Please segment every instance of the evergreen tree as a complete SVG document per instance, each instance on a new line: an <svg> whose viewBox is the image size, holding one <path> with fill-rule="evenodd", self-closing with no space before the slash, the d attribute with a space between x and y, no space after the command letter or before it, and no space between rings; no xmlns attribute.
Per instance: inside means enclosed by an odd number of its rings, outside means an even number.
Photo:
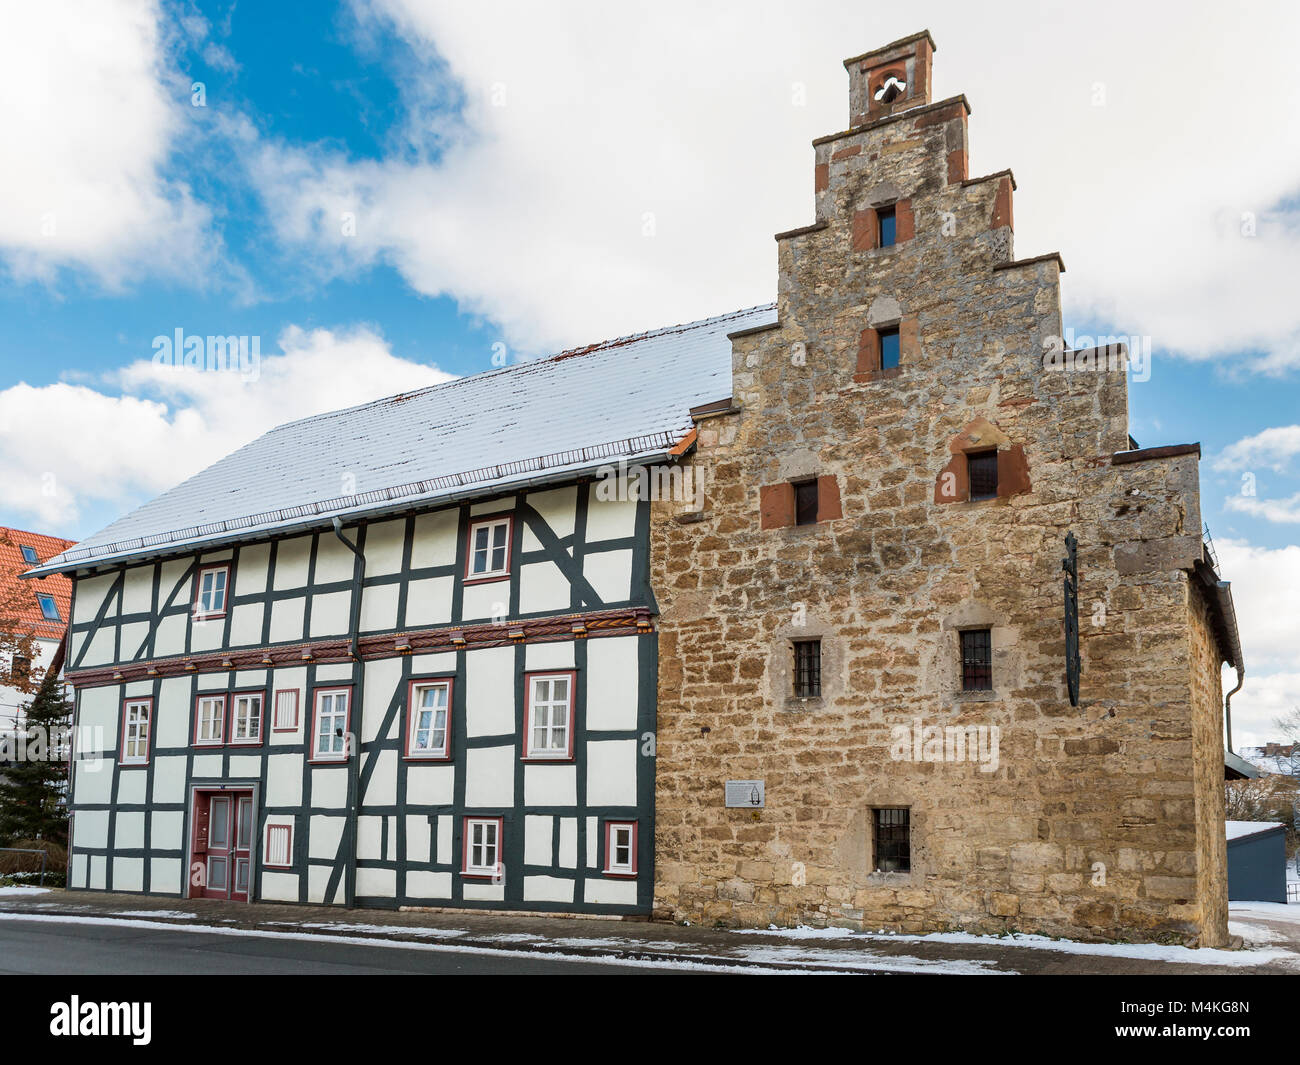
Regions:
<svg viewBox="0 0 1300 1065"><path fill-rule="evenodd" d="M16 739L9 739L10 750L5 752L7 765L0 774L0 847L19 841L41 840L67 846L68 820L65 798L67 778L67 752L71 705L65 700L62 681L51 671L46 677L25 711L25 721Z"/></svg>

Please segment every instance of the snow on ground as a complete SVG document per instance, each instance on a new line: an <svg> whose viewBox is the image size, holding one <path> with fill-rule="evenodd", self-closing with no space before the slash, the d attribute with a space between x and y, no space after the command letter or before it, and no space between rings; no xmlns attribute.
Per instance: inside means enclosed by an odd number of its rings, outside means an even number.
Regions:
<svg viewBox="0 0 1300 1065"><path fill-rule="evenodd" d="M0 887L0 896L10 896L29 895L47 893L52 889L40 887L12 886L8 887Z"/></svg>
<svg viewBox="0 0 1300 1065"><path fill-rule="evenodd" d="M366 932L396 935L407 935L432 938L457 938L468 934L466 930L429 928L401 925L395 926L340 922L267 922L289 928Z"/></svg>
<svg viewBox="0 0 1300 1065"><path fill-rule="evenodd" d="M114 916L125 917L154 918L181 919L195 919L196 915L190 912L167 910L138 910L134 911L112 911Z"/></svg>
<svg viewBox="0 0 1300 1065"><path fill-rule="evenodd" d="M1230 917L1240 916L1254 918L1266 918L1300 924L1300 905L1283 903L1251 902L1229 902Z"/></svg>

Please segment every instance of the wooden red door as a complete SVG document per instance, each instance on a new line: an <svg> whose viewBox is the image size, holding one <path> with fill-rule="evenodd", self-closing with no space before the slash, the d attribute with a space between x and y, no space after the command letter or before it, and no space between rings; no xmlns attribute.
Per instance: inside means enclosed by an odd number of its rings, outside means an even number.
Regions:
<svg viewBox="0 0 1300 1065"><path fill-rule="evenodd" d="M190 894L210 898L248 901L251 876L251 853L254 830L254 811L251 791L230 791L226 792L200 792L195 795L194 844L191 862L193 890Z"/></svg>
<svg viewBox="0 0 1300 1065"><path fill-rule="evenodd" d="M232 877L230 898L239 901L248 901L251 875L251 850L253 831L253 805L251 793L241 793L234 796L233 817L233 844L231 852L231 863Z"/></svg>

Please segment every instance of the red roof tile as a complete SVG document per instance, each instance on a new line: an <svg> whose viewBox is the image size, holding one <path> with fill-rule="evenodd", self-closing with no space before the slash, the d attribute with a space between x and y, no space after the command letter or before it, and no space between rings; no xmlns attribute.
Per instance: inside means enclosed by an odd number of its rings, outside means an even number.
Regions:
<svg viewBox="0 0 1300 1065"><path fill-rule="evenodd" d="M10 611L4 608L16 595L19 607L16 617L19 630L24 633L30 631L40 638L60 640L70 616L71 604L71 580L61 575L53 575L41 580L20 580L19 575L40 563L44 563L73 545L74 541L52 536L0 526L0 615L0 623L8 623ZM40 607L38 596L52 596L57 606L61 621L46 620ZM24 560L21 548L25 546L35 550L38 564Z"/></svg>

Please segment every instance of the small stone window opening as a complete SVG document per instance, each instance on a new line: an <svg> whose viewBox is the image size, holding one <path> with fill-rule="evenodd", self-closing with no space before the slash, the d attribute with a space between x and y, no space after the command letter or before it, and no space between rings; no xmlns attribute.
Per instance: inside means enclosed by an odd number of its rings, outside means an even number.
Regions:
<svg viewBox="0 0 1300 1065"><path fill-rule="evenodd" d="M11 675L16 680L25 680L30 677L31 669L31 660L27 657L15 654L12 659Z"/></svg>
<svg viewBox="0 0 1300 1065"><path fill-rule="evenodd" d="M880 369L885 370L900 367L900 340L898 326L878 329L880 360Z"/></svg>
<svg viewBox="0 0 1300 1065"><path fill-rule="evenodd" d="M910 810L905 808L876 808L874 813L875 870L881 872L910 872Z"/></svg>
<svg viewBox="0 0 1300 1065"><path fill-rule="evenodd" d="M874 95L875 99L881 103L888 104L901 97L906 89L906 82L893 75L889 75Z"/></svg>
<svg viewBox="0 0 1300 1065"><path fill-rule="evenodd" d="M816 479L793 483L795 502L795 525L811 525L817 523L819 499L818 483Z"/></svg>
<svg viewBox="0 0 1300 1065"><path fill-rule="evenodd" d="M962 669L962 688L966 691L992 690L991 649L991 630L987 629L961 631L960 638Z"/></svg>
<svg viewBox="0 0 1300 1065"><path fill-rule="evenodd" d="M794 694L799 698L813 698L821 696L821 640L802 640L794 642L795 672Z"/></svg>
<svg viewBox="0 0 1300 1065"><path fill-rule="evenodd" d="M876 211L878 227L878 247L888 247L896 245L896 212L894 206L880 208Z"/></svg>
<svg viewBox="0 0 1300 1065"><path fill-rule="evenodd" d="M970 492L968 497L973 501L995 499L998 494L998 454L996 450L967 454L968 479Z"/></svg>

